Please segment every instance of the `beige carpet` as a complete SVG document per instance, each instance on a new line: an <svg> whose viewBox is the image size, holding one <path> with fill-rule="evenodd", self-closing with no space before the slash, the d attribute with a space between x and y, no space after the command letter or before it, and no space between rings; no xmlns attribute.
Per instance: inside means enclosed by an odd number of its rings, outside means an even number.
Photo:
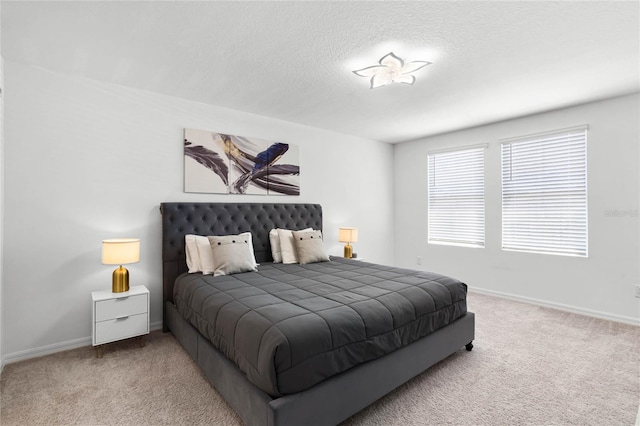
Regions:
<svg viewBox="0 0 640 426"><path fill-rule="evenodd" d="M476 313L476 339L472 353L463 349L346 421L345 425L631 425L635 423L640 395L640 328L473 293L469 297L469 308ZM135 339L108 345L103 359L96 359L93 348L86 347L5 366L0 381L0 424L7 425L241 425L239 418L208 384L195 365L170 334L155 332L148 336L145 348L139 348Z"/></svg>

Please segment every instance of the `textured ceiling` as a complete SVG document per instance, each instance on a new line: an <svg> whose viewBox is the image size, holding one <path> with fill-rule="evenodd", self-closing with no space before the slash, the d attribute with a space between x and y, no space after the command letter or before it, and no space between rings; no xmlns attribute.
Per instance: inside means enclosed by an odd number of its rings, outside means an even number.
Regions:
<svg viewBox="0 0 640 426"><path fill-rule="evenodd" d="M397 142L633 92L640 90L640 7L638 2L224 2L13 2L1 1L2 55L4 59L312 126L386 142ZM350 72L373 64L390 51L407 60L427 60L434 63L416 72L415 86L397 84L369 90L369 81Z"/></svg>

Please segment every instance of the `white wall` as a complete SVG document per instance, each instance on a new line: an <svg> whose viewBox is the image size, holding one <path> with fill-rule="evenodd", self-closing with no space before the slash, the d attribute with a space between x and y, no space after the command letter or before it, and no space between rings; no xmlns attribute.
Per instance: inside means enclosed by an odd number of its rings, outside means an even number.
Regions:
<svg viewBox="0 0 640 426"><path fill-rule="evenodd" d="M638 159L640 155L639 96L635 94L622 97L399 144L395 148L395 261L396 265L436 271L461 278L472 288L542 302L567 309L624 321L637 322L640 318L640 299L634 298L634 285L640 284L639 209L640 177ZM579 258L501 251L501 195L499 139L563 128L582 124L589 124L588 148L589 258ZM488 143L485 160L486 246L480 249L427 244L427 182L426 167L428 150ZM416 256L422 256L422 266L416 264Z"/></svg>
<svg viewBox="0 0 640 426"><path fill-rule="evenodd" d="M240 112L42 70L10 62L5 62L5 192L4 351L6 360L11 361L45 352L89 343L91 324L90 291L110 288L112 267L100 265L101 239L117 237L140 237L142 245L140 263L129 265L132 285L145 284L151 290L151 323L161 322L160 201L279 202L307 202L323 204L326 239L332 253L341 254L342 246L337 241L337 228L343 225L360 227L360 241L354 248L373 262L392 262L393 146ZM185 127L281 141L300 145L301 195L297 197L239 196L183 193L183 131Z"/></svg>

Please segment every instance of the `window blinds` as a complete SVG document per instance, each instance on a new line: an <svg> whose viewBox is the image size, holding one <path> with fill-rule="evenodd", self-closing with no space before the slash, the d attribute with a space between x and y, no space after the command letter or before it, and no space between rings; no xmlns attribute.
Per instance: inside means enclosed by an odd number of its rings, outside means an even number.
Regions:
<svg viewBox="0 0 640 426"><path fill-rule="evenodd" d="M484 192L484 145L483 147L444 152L436 152L428 154L428 243L458 245L477 247L484 247L485 239Z"/></svg>
<svg viewBox="0 0 640 426"><path fill-rule="evenodd" d="M587 193L586 154L587 126L503 141L501 146L502 156L502 249L586 257L588 253L587 230Z"/></svg>

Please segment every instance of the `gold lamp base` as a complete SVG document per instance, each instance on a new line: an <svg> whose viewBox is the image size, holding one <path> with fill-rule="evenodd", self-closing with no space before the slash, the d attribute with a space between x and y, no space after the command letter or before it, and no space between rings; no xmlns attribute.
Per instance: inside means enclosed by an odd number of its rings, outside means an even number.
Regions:
<svg viewBox="0 0 640 426"><path fill-rule="evenodd" d="M350 259L351 257L352 259L353 250L352 246L348 243L344 246L344 258Z"/></svg>
<svg viewBox="0 0 640 426"><path fill-rule="evenodd" d="M112 293L118 293L125 292L129 291L129 271L121 265L113 272L112 279Z"/></svg>

